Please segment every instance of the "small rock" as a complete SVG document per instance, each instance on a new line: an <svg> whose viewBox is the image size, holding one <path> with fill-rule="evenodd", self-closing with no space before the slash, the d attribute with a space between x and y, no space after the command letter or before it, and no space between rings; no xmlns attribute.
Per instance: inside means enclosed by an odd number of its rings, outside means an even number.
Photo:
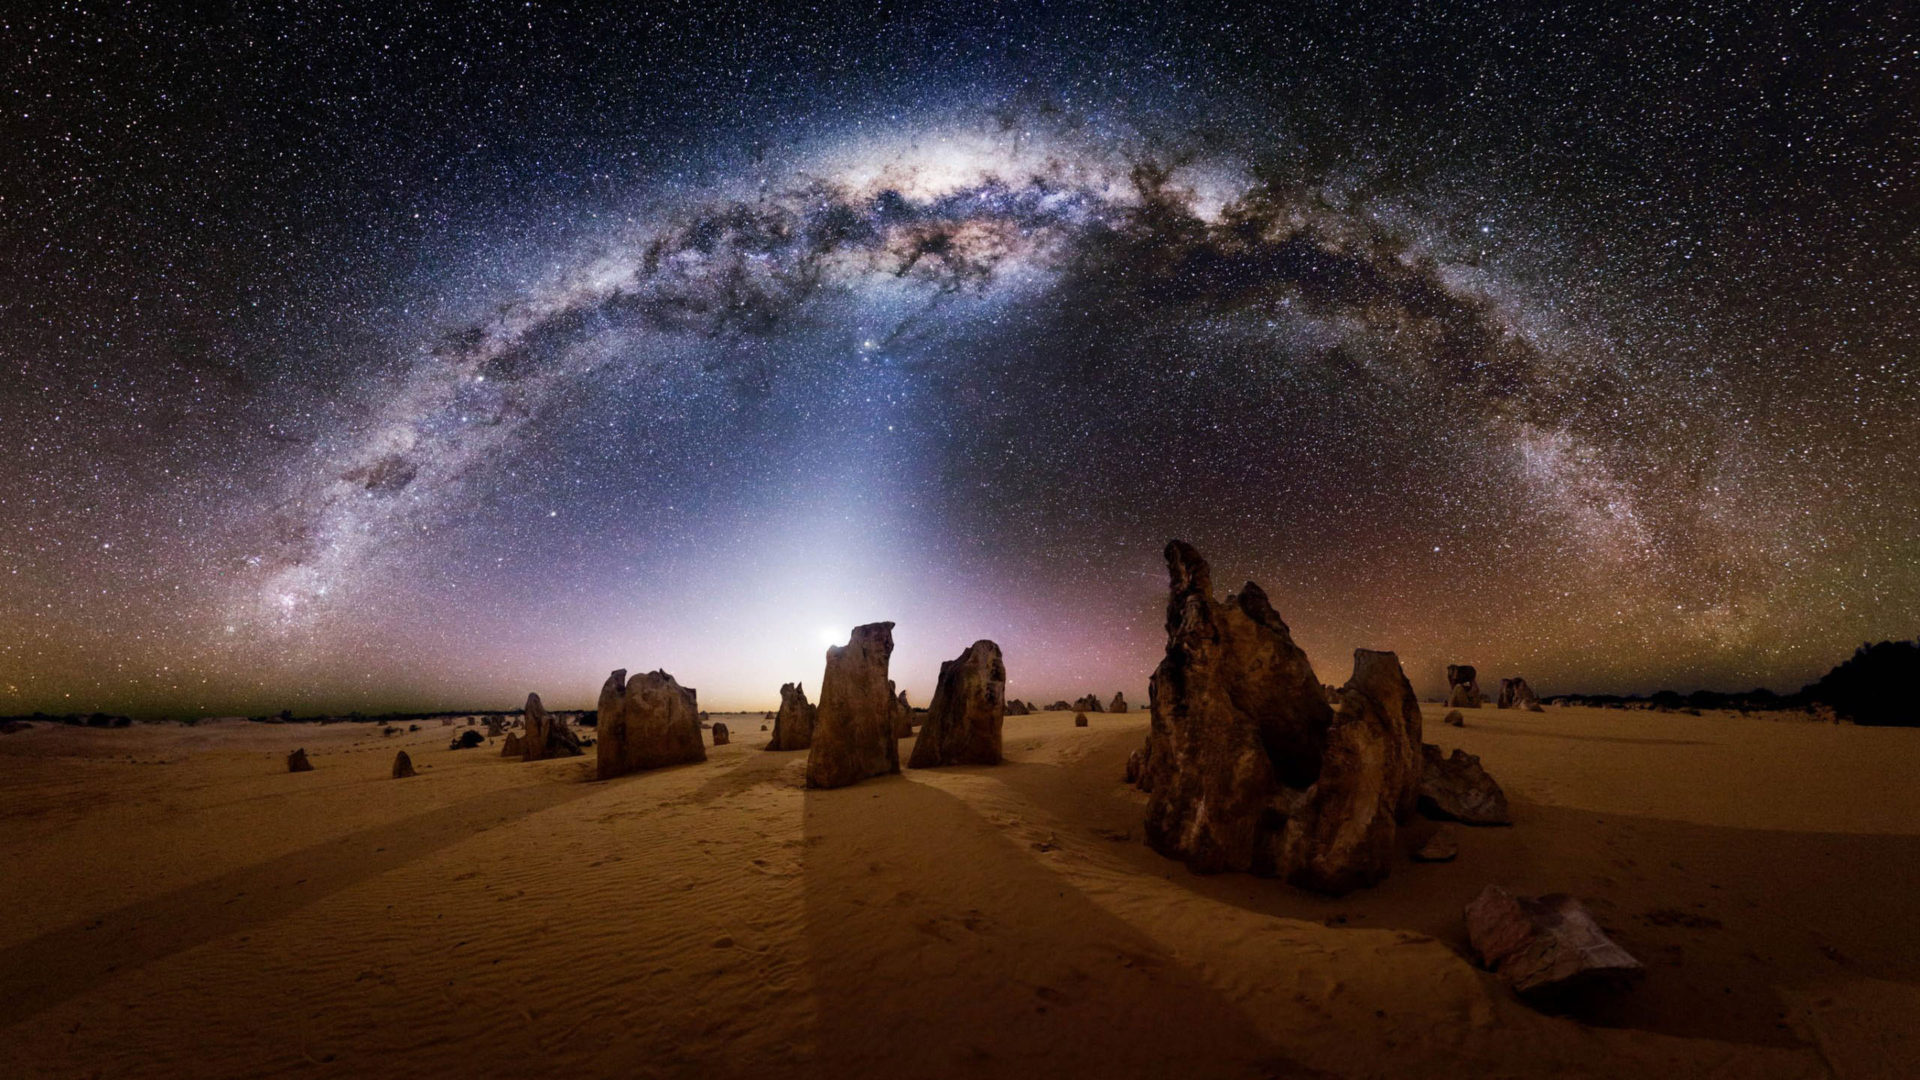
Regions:
<svg viewBox="0 0 1920 1080"><path fill-rule="evenodd" d="M1456 748L1450 757L1442 757L1439 748L1431 744L1421 744L1422 763L1418 792L1418 809L1427 817L1456 821L1471 825L1505 825L1511 822L1507 801L1501 786L1483 769L1477 756Z"/></svg>
<svg viewBox="0 0 1920 1080"><path fill-rule="evenodd" d="M416 775L412 762L408 753L404 750L397 753L393 763L391 775L393 779L408 778Z"/></svg>
<svg viewBox="0 0 1920 1080"><path fill-rule="evenodd" d="M1074 722L1076 727L1089 727L1089 719L1084 711L1076 711L1075 720Z"/></svg>
<svg viewBox="0 0 1920 1080"><path fill-rule="evenodd" d="M728 726L723 722L714 722L711 728L713 746L727 745L730 739Z"/></svg>
<svg viewBox="0 0 1920 1080"><path fill-rule="evenodd" d="M1458 845L1450 829L1443 827L1434 832L1412 855L1413 859L1420 862L1449 862L1455 859L1458 853Z"/></svg>
<svg viewBox="0 0 1920 1080"><path fill-rule="evenodd" d="M1488 885L1465 909L1469 940L1485 967L1504 977L1520 995L1541 995L1594 985L1625 985L1643 974L1643 965L1608 937L1580 902L1565 893L1535 897L1515 897L1497 885Z"/></svg>
<svg viewBox="0 0 1920 1080"><path fill-rule="evenodd" d="M313 767L309 761L303 747L290 753L287 758L287 768L290 773L312 771Z"/></svg>
<svg viewBox="0 0 1920 1080"><path fill-rule="evenodd" d="M1449 726L1460 727L1465 727L1463 714L1457 708L1447 713L1443 718L1443 723Z"/></svg>

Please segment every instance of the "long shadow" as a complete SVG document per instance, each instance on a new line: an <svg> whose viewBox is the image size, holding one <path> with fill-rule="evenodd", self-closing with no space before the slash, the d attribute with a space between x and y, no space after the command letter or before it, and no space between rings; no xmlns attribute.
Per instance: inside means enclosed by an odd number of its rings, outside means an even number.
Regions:
<svg viewBox="0 0 1920 1080"><path fill-rule="evenodd" d="M959 798L905 777L886 777L835 791L808 791L805 802L804 903L811 978L818 1009L813 1060L821 1077L1023 1075L1308 1077L1316 1074L1280 1054L1239 1010L1136 929L1070 887Z"/></svg>
<svg viewBox="0 0 1920 1080"><path fill-rule="evenodd" d="M1249 875L1173 873L1169 880L1216 901L1275 916L1359 928L1406 930L1436 938L1470 960L1463 908L1489 882L1523 893L1571 892L1583 900L1610 934L1649 966L1644 981L1630 992L1581 1000L1569 1015L1586 1023L1765 1045L1799 1045L1800 1038L1784 1020L1777 988L1811 990L1836 977L1861 976L1920 985L1920 934L1887 932L1920 925L1920 836L1795 832L1731 828L1514 801L1512 828L1452 828L1461 851L1450 864L1399 862L1381 885L1333 899ZM1103 746L1070 767L1033 764L989 773L1027 802L1064 811L1079 825L1115 841L1113 856L1156 877L1180 866L1144 845L1139 797L1119 777L1134 739ZM1403 828L1403 845L1414 848L1438 826L1419 820Z"/></svg>
<svg viewBox="0 0 1920 1080"><path fill-rule="evenodd" d="M251 926L286 916L357 883L402 866L476 834L594 793L591 785L563 781L493 792L322 843L117 909L92 920L63 928L0 951L0 1030L90 990L123 971L136 969Z"/></svg>

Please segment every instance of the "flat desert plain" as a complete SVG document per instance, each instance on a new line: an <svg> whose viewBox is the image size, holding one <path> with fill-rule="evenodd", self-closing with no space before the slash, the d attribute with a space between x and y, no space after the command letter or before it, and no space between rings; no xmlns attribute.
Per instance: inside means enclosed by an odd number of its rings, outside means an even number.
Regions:
<svg viewBox="0 0 1920 1080"><path fill-rule="evenodd" d="M13 1077L1089 1076L1108 1077L1529 1076L1920 1076L1920 731L1825 725L1799 719L1550 708L1542 715L1479 709L1457 730L1426 706L1426 739L1479 754L1513 801L1512 828L1458 829L1459 858L1443 864L1400 863L1384 885L1336 901L1246 876L1199 877L1141 843L1142 795L1120 781L1126 755L1142 743L1146 715L1035 714L1006 720L1004 767L919 770L822 793L802 788L805 753L766 753L758 716L719 716L735 734L705 762L595 783L591 757L523 763L490 746L454 752L437 721L385 739L374 725L150 724L117 731L37 726L0 742L0 1076ZM1526 1006L1469 960L1461 907L1489 882L1520 892L1573 892L1649 970L1640 986L1552 1016ZM284 755L303 745L315 770L289 775ZM388 777L397 749L411 753L418 776Z"/></svg>

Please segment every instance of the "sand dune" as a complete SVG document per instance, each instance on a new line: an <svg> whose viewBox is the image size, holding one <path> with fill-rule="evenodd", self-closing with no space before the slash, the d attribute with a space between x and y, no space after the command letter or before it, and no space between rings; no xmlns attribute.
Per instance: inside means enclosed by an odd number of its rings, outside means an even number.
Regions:
<svg viewBox="0 0 1920 1080"><path fill-rule="evenodd" d="M736 739L700 764L592 783L592 757L523 764L489 748L451 753L438 725L384 739L368 726L207 725L103 731L43 727L0 739L0 900L0 1076L619 1076L1096 1074L1107 1076L1540 1075L1900 1076L1920 1072L1920 829L1920 734L1765 719L1566 709L1524 715L1487 709L1428 738L1479 754L1513 797L1514 828L1461 831L1457 862L1400 865L1381 887L1334 901L1244 876L1197 877L1140 843L1141 796L1117 780L1146 716L1042 714L1006 720L1007 766L914 771L829 792L802 788L805 753L765 753L757 717L728 718ZM1489 880L1523 891L1572 890L1651 971L1641 987L1568 1018L1539 1015L1465 960L1461 905ZM387 766L404 747L421 775L395 782ZM287 775L283 756L305 745L316 771Z"/></svg>

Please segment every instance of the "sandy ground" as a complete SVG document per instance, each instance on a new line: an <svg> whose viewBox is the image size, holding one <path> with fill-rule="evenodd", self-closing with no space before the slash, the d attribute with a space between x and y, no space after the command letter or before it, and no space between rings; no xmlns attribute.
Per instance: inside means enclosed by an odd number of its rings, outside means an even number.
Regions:
<svg viewBox="0 0 1920 1080"><path fill-rule="evenodd" d="M916 771L829 793L803 790L804 753L765 753L759 718L725 717L736 736L703 764L592 783L590 758L524 764L486 748L451 753L438 723L386 739L370 726L199 725L102 731L38 727L0 741L0 1076L1030 1076L1920 1076L1920 734L1783 720L1556 708L1542 714L1470 710L1466 729L1443 728L1427 706L1428 739L1478 753L1514 799L1514 828L1461 831L1457 862L1401 865L1380 889L1333 901L1247 877L1198 878L1140 843L1142 796L1117 781L1146 717L1096 715L1085 730L1060 713L1008 719L1005 767ZM1651 971L1641 987L1560 1018L1531 1011L1465 959L1461 907L1485 883L1578 894ZM288 775L282 756L305 745L316 771ZM398 748L410 750L421 775L387 778Z"/></svg>

